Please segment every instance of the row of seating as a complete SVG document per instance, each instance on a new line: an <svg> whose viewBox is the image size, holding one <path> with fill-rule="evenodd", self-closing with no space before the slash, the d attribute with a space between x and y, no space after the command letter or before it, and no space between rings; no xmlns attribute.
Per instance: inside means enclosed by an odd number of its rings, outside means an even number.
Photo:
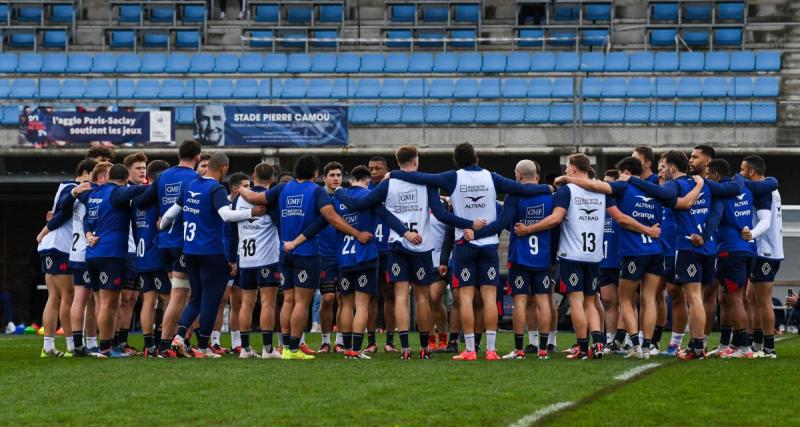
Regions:
<svg viewBox="0 0 800 427"><path fill-rule="evenodd" d="M398 2L386 5L386 19L388 23L405 25L412 24L416 25L437 24L458 24L469 23L476 24L480 22L481 18L481 7L480 2L474 2L456 3L448 4L447 2L428 4L424 2Z"/></svg>
<svg viewBox="0 0 800 427"><path fill-rule="evenodd" d="M119 29L119 27L114 27L105 29L104 44L116 49L130 49L135 50L140 46L147 48L169 49L173 47L181 49L191 49L200 50L202 39L202 31L199 29L186 29L182 27L168 27L162 28L144 27L140 27L128 29Z"/></svg>
<svg viewBox="0 0 800 427"><path fill-rule="evenodd" d="M146 23L176 25L178 24L187 25L205 24L208 15L204 2L191 2L188 4L181 4L179 8L177 3L156 2L149 4L145 1L141 2L135 2L131 1L124 4L117 2L111 5L108 13L112 14L116 8L116 20L118 25L142 25ZM111 21L111 15L108 20Z"/></svg>
<svg viewBox="0 0 800 427"><path fill-rule="evenodd" d="M677 37L679 34L685 44L692 47L704 47L710 44L716 47L736 47L741 45L743 40L743 29L726 27L718 28L705 27L701 28L692 27L687 29L667 28L660 28L650 29L648 38L650 46L659 47L674 47L679 45Z"/></svg>
<svg viewBox="0 0 800 427"><path fill-rule="evenodd" d="M612 2L597 2L587 3L580 5L576 3L552 3L552 11L548 11L547 15L553 23L558 24L567 22L578 21L586 22L607 21L611 20L612 14ZM518 7L517 14L517 21L526 24L534 21L533 16L527 16L520 20L519 14L522 10ZM518 6L523 3L537 3L541 4L543 2L523 2L517 1Z"/></svg>
<svg viewBox="0 0 800 427"><path fill-rule="evenodd" d="M72 1L65 1L62 3L40 3L30 2L22 2L17 5L6 3L0 4L0 25L24 24L37 25L51 24L62 25L66 24L73 25L76 17L76 8Z"/></svg>
<svg viewBox="0 0 800 427"><path fill-rule="evenodd" d="M559 26L550 28L521 28L517 30L517 35L521 39L517 41L517 45L521 47L540 47L545 46L545 40L548 46L559 47L575 47L579 41L582 46L593 47L602 47L609 41L611 32L608 28L601 29L595 28L584 29L570 28L564 28Z"/></svg>
<svg viewBox="0 0 800 427"><path fill-rule="evenodd" d="M574 96L574 80L570 78L517 78L501 79L495 78L477 79L465 78L461 79L265 79L191 79L187 80L173 79L119 79L115 80L99 79L42 79L38 81L31 79L0 80L0 98L23 99L108 99L229 99L273 98L294 99L409 99L430 98L437 99L570 98ZM584 79L581 92L585 98L751 98L776 98L779 93L779 77L738 77L731 79L716 77L702 78L634 78Z"/></svg>
<svg viewBox="0 0 800 427"><path fill-rule="evenodd" d="M255 22L279 25L304 26L305 25L324 25L341 24L344 19L344 8L342 2L332 2L318 3L310 2L304 5L296 3L292 4L283 4L276 2L277 3L261 4L261 3L253 5L253 11L252 15Z"/></svg>
<svg viewBox="0 0 800 427"><path fill-rule="evenodd" d="M677 2L670 2L658 1L650 3L649 10L649 18L651 22L655 21L664 22L684 22L688 21L701 22L712 22L712 16L714 21L726 21L743 22L745 14L745 3L740 1L731 1L721 2L714 5L710 2L688 2L681 5Z"/></svg>
<svg viewBox="0 0 800 427"><path fill-rule="evenodd" d="M262 53L222 53L218 54L202 53L147 53L143 54L85 53L0 53L0 73L140 73L149 74L172 73L372 73L469 73L588 72L754 72L776 72L781 70L781 53L776 51L692 52L614 52L608 53L538 52L515 51L511 52L417 53L356 53L350 52L306 54Z"/></svg>

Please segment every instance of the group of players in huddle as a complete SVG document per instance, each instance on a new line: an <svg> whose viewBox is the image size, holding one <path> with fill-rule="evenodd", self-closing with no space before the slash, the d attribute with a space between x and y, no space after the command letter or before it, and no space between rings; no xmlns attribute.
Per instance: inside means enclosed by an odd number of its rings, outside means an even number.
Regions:
<svg viewBox="0 0 800 427"><path fill-rule="evenodd" d="M229 160L222 152L206 155L195 140L181 143L176 167L138 153L127 156L122 164L112 164L113 153L94 148L78 166L75 180L60 184L46 225L37 237L49 295L43 316L45 335L41 357L125 357L139 352L126 342L132 311L140 293L145 357L183 357L216 358L233 351L241 358L313 359L315 353L342 352L346 358L366 359L377 350L378 302L382 295L386 338L384 350L411 359L409 294L412 298L422 360L439 351L455 353L454 360L477 360L482 337L486 336L486 360L524 359L528 353L547 360L556 349L557 311L553 292L565 294L577 343L566 351L568 359L593 359L613 352L640 359L657 353L667 318L666 292L670 297L672 336L663 354L690 360L709 356L775 358L772 286L783 256L780 196L776 179L765 176L765 161L759 156L744 157L738 174L708 146L696 146L689 157L681 151L667 151L656 161L652 148L641 146L598 179L586 154L573 154L567 158L565 173L546 182L535 160L518 161L514 181L481 168L473 146L461 143L452 151L456 170L435 174L418 173L420 158L415 146L400 146L395 155L399 169L389 172L387 160L379 156L349 171L349 188L342 188L344 166L333 161L322 168L324 187L317 184L320 162L313 154L297 158L293 174L280 174L268 163L257 164L250 177L239 172L228 176ZM501 287L498 248L503 230L509 233L506 288L513 298L514 350L502 357L497 354L498 292ZM321 293L320 315L323 345L315 351L303 342L310 308L317 290ZM223 311L230 302L231 351L219 345ZM250 345L255 302L260 304L261 352ZM720 346L707 353L707 342L719 302ZM57 351L54 334L60 320L66 336L67 352ZM448 314L442 301L449 284L453 302ZM685 350L680 347L688 324L691 337ZM330 342L334 322L337 340ZM523 347L526 328L530 344ZM460 338L466 347L458 354Z"/></svg>

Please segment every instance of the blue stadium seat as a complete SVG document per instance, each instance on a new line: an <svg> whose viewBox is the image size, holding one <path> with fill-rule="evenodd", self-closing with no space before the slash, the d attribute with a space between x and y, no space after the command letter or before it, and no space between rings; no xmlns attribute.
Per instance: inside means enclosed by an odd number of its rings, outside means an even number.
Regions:
<svg viewBox="0 0 800 427"><path fill-rule="evenodd" d="M41 5L26 5L23 3L19 8L17 12L17 20L22 23L31 24L40 24L42 20L43 14L43 10Z"/></svg>
<svg viewBox="0 0 800 427"><path fill-rule="evenodd" d="M467 52L459 54L458 62L457 71L460 73L476 73L481 72L483 59L481 53L477 52Z"/></svg>
<svg viewBox="0 0 800 427"><path fill-rule="evenodd" d="M717 46L740 46L742 42L742 30L739 28L721 28L714 30L714 44Z"/></svg>
<svg viewBox="0 0 800 427"><path fill-rule="evenodd" d="M261 70L266 73L282 73L288 71L289 58L286 54L280 53L269 53L261 58L262 63ZM303 64L298 64L300 70L305 68L307 64L304 59ZM248 54L243 54L240 63L240 72L244 62L244 57ZM256 54L260 57L262 55Z"/></svg>
<svg viewBox="0 0 800 427"><path fill-rule="evenodd" d="M170 53L166 58L166 62L164 68L164 72L171 74L175 74L179 73L181 74L189 72L190 67L192 62L192 58L188 54L184 53ZM213 61L212 63L212 69L213 67Z"/></svg>
<svg viewBox="0 0 800 427"><path fill-rule="evenodd" d="M204 23L207 19L205 6L201 5L183 5L182 8L181 20L183 24Z"/></svg>
<svg viewBox="0 0 800 427"><path fill-rule="evenodd" d="M501 73L506 71L507 54L502 52L487 52L483 54L481 70L480 71L484 73Z"/></svg>
<svg viewBox="0 0 800 427"><path fill-rule="evenodd" d="M295 79L286 79L283 83L282 91L280 97L287 99L301 99L307 97L307 83L305 79L301 78Z"/></svg>
<svg viewBox="0 0 800 427"><path fill-rule="evenodd" d="M248 43L250 47L269 48L273 47L273 38L274 36L273 31L267 30L258 30L254 31L248 31L250 37L251 37ZM283 41L284 45L289 45L295 42L289 41ZM287 39L292 38L292 33L284 35ZM304 41L297 42L301 47L305 45ZM305 37L305 35L301 35L301 39Z"/></svg>
<svg viewBox="0 0 800 427"><path fill-rule="evenodd" d="M432 98L453 98L453 81L450 79L432 79L428 81L427 92L427 97Z"/></svg>
<svg viewBox="0 0 800 427"><path fill-rule="evenodd" d="M409 64L408 71L414 73L430 73L433 69L434 62L434 58L432 54L428 53L415 53L411 55Z"/></svg>
<svg viewBox="0 0 800 427"><path fill-rule="evenodd" d="M702 96L703 83L701 79L696 77L682 77L678 82L677 96L680 98L698 98Z"/></svg>
<svg viewBox="0 0 800 427"><path fill-rule="evenodd" d="M378 124L388 124L392 125L401 123L403 106L399 104L379 104L375 122Z"/></svg>
<svg viewBox="0 0 800 427"><path fill-rule="evenodd" d="M442 73L453 73L457 71L458 65L458 56L456 53L448 52L444 52L442 53L437 53L434 58L433 72Z"/></svg>
<svg viewBox="0 0 800 427"><path fill-rule="evenodd" d="M209 89L209 85L207 79L192 79L185 82L184 91L184 98L191 99L203 99L207 97Z"/></svg>
<svg viewBox="0 0 800 427"><path fill-rule="evenodd" d="M679 57L678 53L674 52L659 52L655 54L654 70L660 72L669 72L678 71L679 65Z"/></svg>
<svg viewBox="0 0 800 427"><path fill-rule="evenodd" d="M92 67L91 72L94 73L105 73L103 74L118 72L117 67L117 63L118 59L116 54L110 53L96 53L92 60ZM137 72L139 67L137 66Z"/></svg>
<svg viewBox="0 0 800 427"><path fill-rule="evenodd" d="M384 79L380 88L379 97L382 99L400 99L404 97L406 85L404 79L394 79L390 78L388 79Z"/></svg>
<svg viewBox="0 0 800 427"><path fill-rule="evenodd" d="M9 40L8 45L15 48L28 49L33 49L35 45L36 36L34 28L23 32L17 31L10 32Z"/></svg>
<svg viewBox="0 0 800 427"><path fill-rule="evenodd" d="M581 59L580 70L587 72L602 72L605 67L605 54L601 52L585 52L581 54Z"/></svg>
<svg viewBox="0 0 800 427"><path fill-rule="evenodd" d="M2 118L0 118L0 124L5 125L17 125L19 122L20 109L16 106L6 106L2 108Z"/></svg>
<svg viewBox="0 0 800 427"><path fill-rule="evenodd" d="M602 92L602 98L624 98L627 93L627 82L625 78L606 78L603 83Z"/></svg>
<svg viewBox="0 0 800 427"><path fill-rule="evenodd" d="M41 79L39 82L39 92L38 97L44 99L54 99L58 98L61 88L61 81L54 79Z"/></svg>
<svg viewBox="0 0 800 427"><path fill-rule="evenodd" d="M604 71L608 72L627 72L629 69L629 54L625 52L611 52L606 54Z"/></svg>
<svg viewBox="0 0 800 427"><path fill-rule="evenodd" d="M41 54L28 52L25 52L20 54L18 58L18 62L16 72L19 73L40 73L43 63L43 59Z"/></svg>
<svg viewBox="0 0 800 427"><path fill-rule="evenodd" d="M388 73L404 73L409 71L409 55L402 53L389 53L386 57L384 68L384 71Z"/></svg>
<svg viewBox="0 0 800 427"><path fill-rule="evenodd" d="M285 39L281 43L282 47L301 48L307 47L308 39L308 33L306 29L295 29L293 28L284 30L276 36L281 36ZM264 31L259 34L254 34L256 35L272 37L272 31ZM313 46L318 46L322 42L317 41L309 43ZM314 38L317 37L317 32L313 32L310 37ZM265 43L263 46L267 47L272 46L271 43Z"/></svg>
<svg viewBox="0 0 800 427"><path fill-rule="evenodd" d="M751 121L751 102L733 102L727 104L725 122L731 122L746 123Z"/></svg>
<svg viewBox="0 0 800 427"><path fill-rule="evenodd" d="M709 22L711 21L711 13L712 7L710 3L698 3L694 4L688 3L684 5L683 15L683 19L687 20Z"/></svg>
<svg viewBox="0 0 800 427"><path fill-rule="evenodd" d="M46 30L44 32L41 45L48 48L66 48L68 43L68 33L64 30Z"/></svg>
<svg viewBox="0 0 800 427"><path fill-rule="evenodd" d="M373 124L375 121L377 113L377 107L374 105L356 105L350 107L350 112L349 121L354 124Z"/></svg>
<svg viewBox="0 0 800 427"><path fill-rule="evenodd" d="M703 30L697 29L695 30L687 30L682 32L682 37L687 46L708 46L710 37L708 30ZM716 43L719 44L725 44L723 43Z"/></svg>
<svg viewBox="0 0 800 427"><path fill-rule="evenodd" d="M623 103L619 103L603 102L599 111L599 122L606 123L624 123L626 105Z"/></svg>
<svg viewBox="0 0 800 427"><path fill-rule="evenodd" d="M336 79L335 78L331 94L332 98L346 99L347 98L353 98L355 93L356 85L355 80L351 79Z"/></svg>
<svg viewBox="0 0 800 427"><path fill-rule="evenodd" d="M415 23L416 19L417 11L415 5L411 4L407 5L399 4L391 5L391 15L390 20L394 23Z"/></svg>
<svg viewBox="0 0 800 427"><path fill-rule="evenodd" d="M476 43L476 31L473 29L454 29L449 32L449 38L454 39L460 39L458 40L453 40L449 42L449 45L453 47L470 48L475 47Z"/></svg>
<svg viewBox="0 0 800 427"><path fill-rule="evenodd" d="M467 99L474 98L478 97L478 82L476 79L468 78L461 78L456 80L453 92L453 97L460 99Z"/></svg>
<svg viewBox="0 0 800 427"><path fill-rule="evenodd" d="M723 98L728 95L728 91L729 81L727 78L717 77L708 77L704 79L702 93L703 98Z"/></svg>
<svg viewBox="0 0 800 427"><path fill-rule="evenodd" d="M66 72L73 74L85 73L89 73L92 69L92 65L93 61L92 55L87 53L73 53L69 54Z"/></svg>
<svg viewBox="0 0 800 427"><path fill-rule="evenodd" d="M472 103L457 103L452 106L450 118L450 124L471 124L475 122L476 110L476 105Z"/></svg>
<svg viewBox="0 0 800 427"><path fill-rule="evenodd" d="M259 99L280 98L282 91L282 85L280 79L262 79L258 91L257 96Z"/></svg>
<svg viewBox="0 0 800 427"><path fill-rule="evenodd" d="M418 99L427 96L428 89L428 85L424 79L408 79L406 83L404 95L405 98L409 98Z"/></svg>
<svg viewBox="0 0 800 427"><path fill-rule="evenodd" d="M650 52L635 52L630 54L630 63L629 70L632 72L649 72L653 71L655 62L654 53Z"/></svg>
<svg viewBox="0 0 800 427"><path fill-rule="evenodd" d="M582 119L583 123L595 123L599 121L600 115L600 103L594 102L586 102L581 105Z"/></svg>
<svg viewBox="0 0 800 427"><path fill-rule="evenodd" d="M175 20L175 10L174 5L156 5L150 8L150 12L149 21L153 23L161 23L172 24Z"/></svg>
<svg viewBox="0 0 800 427"><path fill-rule="evenodd" d="M705 64L705 55L701 52L680 52L680 59L679 70L682 72L699 72L704 70Z"/></svg>
<svg viewBox="0 0 800 427"><path fill-rule="evenodd" d="M404 104L402 113L401 122L404 124L420 124L424 122L424 113L423 106L419 104Z"/></svg>
<svg viewBox="0 0 800 427"><path fill-rule="evenodd" d="M550 98L553 94L553 80L549 78L533 78L528 82L527 89L527 97L534 98Z"/></svg>
<svg viewBox="0 0 800 427"><path fill-rule="evenodd" d="M584 14L583 16L585 20L594 21L607 21L611 19L611 10L612 6L610 2L608 3L586 4L584 7Z"/></svg>
<svg viewBox="0 0 800 427"><path fill-rule="evenodd" d="M319 16L317 22L324 23L341 23L343 20L343 12L342 5L338 4L328 5L323 4L319 6Z"/></svg>
<svg viewBox="0 0 800 427"><path fill-rule="evenodd" d="M166 79L162 81L161 87L158 93L158 99L179 99L183 97L185 88L184 80L174 79Z"/></svg>
<svg viewBox="0 0 800 427"><path fill-rule="evenodd" d="M529 80L521 78L508 78L503 80L501 91L503 98L524 98L528 96ZM548 95L545 97L549 97L551 92L551 85L549 79L542 79L547 81L547 87Z"/></svg>
<svg viewBox="0 0 800 427"><path fill-rule="evenodd" d="M554 103L550 105L549 122L554 123L572 123L574 120L574 105L571 103Z"/></svg>
<svg viewBox="0 0 800 427"><path fill-rule="evenodd" d="M659 102L653 105L650 118L652 122L659 123L675 123L675 102Z"/></svg>
<svg viewBox="0 0 800 427"><path fill-rule="evenodd" d="M191 56L189 68L189 72L200 74L215 72L215 67L216 63L214 55L205 53L198 53ZM234 55L234 63L238 67L238 58ZM221 54L219 56L226 55L226 59L233 54ZM228 72L236 72L236 68L233 68L233 70ZM169 69L169 61L167 67Z"/></svg>
<svg viewBox="0 0 800 427"><path fill-rule="evenodd" d="M236 99L250 99L257 98L259 87L259 82L254 79L236 79L236 85L232 94L232 97Z"/></svg>
<svg viewBox="0 0 800 427"><path fill-rule="evenodd" d="M118 24L142 24L142 8L141 4L131 4L129 5L119 5Z"/></svg>
<svg viewBox="0 0 800 427"><path fill-rule="evenodd" d="M534 53L531 58L531 64L530 71L541 72L552 72L556 70L556 57L554 53L550 52L541 52L539 53Z"/></svg>
<svg viewBox="0 0 800 427"><path fill-rule="evenodd" d="M169 44L169 32L164 30L148 30L143 33L142 38L142 45L147 48L167 48Z"/></svg>
<svg viewBox="0 0 800 427"><path fill-rule="evenodd" d="M624 123L648 123L650 120L650 113L651 107L649 103L632 102L628 102L625 107Z"/></svg>
<svg viewBox="0 0 800 427"><path fill-rule="evenodd" d="M701 105L700 120L701 123L720 123L725 121L726 113L726 107L724 103L720 102L705 102Z"/></svg>
<svg viewBox="0 0 800 427"><path fill-rule="evenodd" d="M555 98L568 98L573 96L573 80L570 78L555 78L553 81L553 87L552 96Z"/></svg>
<svg viewBox="0 0 800 427"><path fill-rule="evenodd" d="M524 121L526 112L526 104L520 103L502 103L500 111L500 123L506 124L521 123ZM549 116L549 110L548 113Z"/></svg>
<svg viewBox="0 0 800 427"><path fill-rule="evenodd" d="M310 55L303 53L293 53L288 56L288 61L286 71L290 73L306 73L310 72L312 64L312 59Z"/></svg>
<svg viewBox="0 0 800 427"><path fill-rule="evenodd" d="M653 80L649 78L638 77L636 78L631 78L628 82L627 89L626 93L628 97L635 98L650 98L653 94Z"/></svg>
<svg viewBox="0 0 800 427"><path fill-rule="evenodd" d="M190 125L194 124L194 106L177 106L174 111L176 124L181 125Z"/></svg>
<svg viewBox="0 0 800 427"><path fill-rule="evenodd" d="M454 21L457 23L475 23L477 24L480 20L480 5L474 4L456 4L454 7Z"/></svg>
<svg viewBox="0 0 800 427"><path fill-rule="evenodd" d="M658 77L656 80L656 91L655 95L660 98L671 98L676 96L677 90L677 83L676 79L669 77Z"/></svg>
<svg viewBox="0 0 800 427"><path fill-rule="evenodd" d="M7 4L0 4L0 22L8 22L9 18L9 5Z"/></svg>
<svg viewBox="0 0 800 427"><path fill-rule="evenodd" d="M729 95L736 97L753 97L753 79L750 77L735 77L734 80L734 85L732 93L729 89Z"/></svg>
<svg viewBox="0 0 800 427"><path fill-rule="evenodd" d="M728 20L741 22L744 18L744 10L745 12L744 2L725 2L718 4L717 17L718 20Z"/></svg>
<svg viewBox="0 0 800 427"><path fill-rule="evenodd" d="M425 106L425 123L432 124L446 124L450 122L451 116L451 108L449 104L429 104Z"/></svg>
<svg viewBox="0 0 800 427"><path fill-rule="evenodd" d="M232 80L228 79L211 79L208 94L208 98L219 99L226 99L231 97L234 89L234 85Z"/></svg>
<svg viewBox="0 0 800 427"><path fill-rule="evenodd" d="M160 82L157 80L147 79L143 79L138 81L134 94L134 98L139 99L157 99L160 89Z"/></svg>
<svg viewBox="0 0 800 427"><path fill-rule="evenodd" d="M679 8L677 2L673 3L655 3L651 4L651 9L650 11L652 20L661 21L678 21L678 12Z"/></svg>
<svg viewBox="0 0 800 427"><path fill-rule="evenodd" d="M422 8L422 22L440 23L444 23L448 21L449 13L449 7L445 5L423 5Z"/></svg>
<svg viewBox="0 0 800 427"><path fill-rule="evenodd" d="M279 4L260 4L255 6L254 15L254 21L261 23L278 23L280 14L280 8Z"/></svg>
<svg viewBox="0 0 800 427"><path fill-rule="evenodd" d="M759 51L756 55L755 67L756 71L781 71L781 53L777 51Z"/></svg>
<svg viewBox="0 0 800 427"><path fill-rule="evenodd" d="M474 122L480 124L497 124L500 119L500 105L497 103L483 103L477 105L475 113L475 118Z"/></svg>
<svg viewBox="0 0 800 427"><path fill-rule="evenodd" d="M579 10L577 4L554 4L554 10L553 19L556 21L576 21L579 17Z"/></svg>
<svg viewBox="0 0 800 427"><path fill-rule="evenodd" d="M380 95L381 87L381 82L377 79L360 79L357 84L355 94L355 98L377 99Z"/></svg>
<svg viewBox="0 0 800 427"><path fill-rule="evenodd" d="M581 31L581 38L583 46L591 46L600 47L604 46L609 38L609 30L605 29L586 29Z"/></svg>
<svg viewBox="0 0 800 427"><path fill-rule="evenodd" d="M43 73L63 73L66 71L68 60L67 55L63 53L47 53L43 55L43 59L41 71Z"/></svg>
<svg viewBox="0 0 800 427"><path fill-rule="evenodd" d="M524 73L530 71L531 67L531 54L527 52L514 51L508 54L507 59L506 67L505 71L511 73L523 72ZM554 61L554 57L552 57L553 63ZM554 62L553 65L554 68Z"/></svg>
<svg viewBox="0 0 800 427"><path fill-rule="evenodd" d="M477 96L482 99L493 99L500 98L501 86L500 79L496 78L484 78L479 81L479 88Z"/></svg>
<svg viewBox="0 0 800 427"><path fill-rule="evenodd" d="M758 123L773 123L777 121L777 107L775 103L753 102L751 109L751 122Z"/></svg>
<svg viewBox="0 0 800 427"><path fill-rule="evenodd" d="M753 89L753 97L777 97L779 93L779 86L780 82L778 77L756 77Z"/></svg>
<svg viewBox="0 0 800 427"><path fill-rule="evenodd" d="M602 96L603 80L602 78L588 77L590 78L584 78L582 82L582 95L587 98L598 98Z"/></svg>
<svg viewBox="0 0 800 427"><path fill-rule="evenodd" d="M136 44L136 33L132 30L115 30L110 32L110 48L133 49Z"/></svg>
<svg viewBox="0 0 800 427"><path fill-rule="evenodd" d="M573 52L558 52L556 55L555 67L555 71L561 72L574 71L578 71L580 67L580 57L577 53Z"/></svg>
<svg viewBox="0 0 800 427"><path fill-rule="evenodd" d="M526 38L534 40L519 40L517 44L521 47L539 47L543 46L544 41L543 40L545 35L544 30L538 29L520 29L518 32L518 37L524 39Z"/></svg>
<svg viewBox="0 0 800 427"><path fill-rule="evenodd" d="M313 73L322 73L329 74L335 72L337 60L337 55L334 53L316 53L312 58L310 71ZM291 58L290 60L290 67L291 65Z"/></svg>
<svg viewBox="0 0 800 427"><path fill-rule="evenodd" d="M109 97L111 93L111 86L108 80L104 79L88 79L85 94L85 98L94 99L105 99Z"/></svg>
<svg viewBox="0 0 800 427"><path fill-rule="evenodd" d="M312 17L312 6L305 6L307 5L299 6L292 6L286 6L286 20L288 24L295 25L306 25L311 23Z"/></svg>
<svg viewBox="0 0 800 427"><path fill-rule="evenodd" d="M252 73L261 73L264 65L264 58L262 54L258 53L242 53L239 59L237 68L239 73L243 73L247 74ZM286 63L286 55L282 53L284 61L282 62L283 67L283 71L285 71ZM216 64L220 64L218 60Z"/></svg>
<svg viewBox="0 0 800 427"><path fill-rule="evenodd" d="M682 123L696 123L700 121L700 104L693 102L677 102L675 110L675 122Z"/></svg>
<svg viewBox="0 0 800 427"><path fill-rule="evenodd" d="M417 32L419 40L416 44L421 47L438 48L443 46L444 33L439 30L421 30Z"/></svg>
<svg viewBox="0 0 800 427"><path fill-rule="evenodd" d="M550 120L550 104L535 103L531 103L525 106L525 115L522 119L522 122L527 123L547 123L548 120ZM570 112L570 117L569 121L572 122L572 112Z"/></svg>
<svg viewBox="0 0 800 427"><path fill-rule="evenodd" d="M750 51L731 51L730 68L731 71L740 72L752 72L755 68L755 56L754 52Z"/></svg>
<svg viewBox="0 0 800 427"><path fill-rule="evenodd" d="M361 56L360 63L360 67L359 71L362 73L382 73L384 69L386 58L383 54L377 53L369 53Z"/></svg>
<svg viewBox="0 0 800 427"><path fill-rule="evenodd" d="M354 53L338 53L336 60L336 64L335 73L359 73L361 66L361 59L359 55Z"/></svg>
<svg viewBox="0 0 800 427"><path fill-rule="evenodd" d="M9 98L22 99L28 99L37 97L38 92L36 82L31 79L15 79L11 84L11 86L9 94Z"/></svg>
<svg viewBox="0 0 800 427"><path fill-rule="evenodd" d="M550 44L555 47L573 47L576 45L577 35L575 30L569 29L561 29L557 30L551 30L549 34Z"/></svg>
<svg viewBox="0 0 800 427"><path fill-rule="evenodd" d="M411 42L406 40L412 38L412 31L404 29L395 29L386 31L385 38L391 40L386 42L386 46L390 47L394 47L407 48L411 46Z"/></svg>
<svg viewBox="0 0 800 427"><path fill-rule="evenodd" d="M713 51L706 53L705 66L705 71L718 72L724 72L729 71L730 67L730 54L725 51Z"/></svg>
<svg viewBox="0 0 800 427"><path fill-rule="evenodd" d="M651 45L660 47L665 46L674 46L676 43L677 30L673 28L665 28L663 29L654 29L650 30L650 43Z"/></svg>
<svg viewBox="0 0 800 427"><path fill-rule="evenodd" d="M159 53L146 53L142 55L141 67L140 72L147 74L152 74L161 73L164 71L166 64L166 55Z"/></svg>
<svg viewBox="0 0 800 427"><path fill-rule="evenodd" d="M201 36L199 30L179 30L175 32L175 47L178 48L196 49L199 50L201 43Z"/></svg>
<svg viewBox="0 0 800 427"><path fill-rule="evenodd" d="M3 52L5 53L0 53L0 73L13 73L16 71L18 63L18 57L16 53Z"/></svg>

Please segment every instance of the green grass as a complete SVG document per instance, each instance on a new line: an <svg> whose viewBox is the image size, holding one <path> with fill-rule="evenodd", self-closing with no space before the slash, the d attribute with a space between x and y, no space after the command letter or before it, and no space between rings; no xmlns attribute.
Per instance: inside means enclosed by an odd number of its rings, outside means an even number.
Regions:
<svg viewBox="0 0 800 427"><path fill-rule="evenodd" d="M193 425L225 424L244 425L422 425L505 426L548 405L565 401L577 402L575 406L544 420L552 424L657 425L669 424L786 425L796 422L794 406L800 339L789 339L778 343L779 360L710 360L687 363L654 357L661 366L624 384L613 377L645 362L610 357L599 361L570 361L557 354L551 361L536 360L464 363L451 362L448 355L435 355L435 360L400 362L394 354L379 353L372 361L347 361L339 355L322 355L313 361L241 360L230 357L215 360L99 359L40 359L41 337L0 337L0 391L0 425L84 425L88 424ZM506 352L512 345L512 335L500 334L498 347ZM562 347L575 339L566 333L558 336ZM140 348L141 336L133 336L133 344ZM318 343L319 335L311 336L311 345ZM63 350L62 338L56 344Z"/></svg>

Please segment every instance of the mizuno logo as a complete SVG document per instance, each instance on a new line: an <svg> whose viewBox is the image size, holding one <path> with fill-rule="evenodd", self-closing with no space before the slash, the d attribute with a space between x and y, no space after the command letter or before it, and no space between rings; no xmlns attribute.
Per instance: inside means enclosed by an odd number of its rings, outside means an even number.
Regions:
<svg viewBox="0 0 800 427"><path fill-rule="evenodd" d="M741 194L736 196L737 199L741 201L742 200L743 200L746 195L747 194L743 193Z"/></svg>
<svg viewBox="0 0 800 427"><path fill-rule="evenodd" d="M635 196L645 202L649 202L649 201L653 200L653 198L640 195Z"/></svg>
<svg viewBox="0 0 800 427"><path fill-rule="evenodd" d="M486 196L476 196L474 197L470 196L466 196L465 198L470 200L474 203L479 201L480 200Z"/></svg>
<svg viewBox="0 0 800 427"><path fill-rule="evenodd" d="M585 214L590 215L598 210L596 209L579 209L585 213Z"/></svg>
<svg viewBox="0 0 800 427"><path fill-rule="evenodd" d="M188 191L190 197L194 198L202 194L203 193L197 192Z"/></svg>

